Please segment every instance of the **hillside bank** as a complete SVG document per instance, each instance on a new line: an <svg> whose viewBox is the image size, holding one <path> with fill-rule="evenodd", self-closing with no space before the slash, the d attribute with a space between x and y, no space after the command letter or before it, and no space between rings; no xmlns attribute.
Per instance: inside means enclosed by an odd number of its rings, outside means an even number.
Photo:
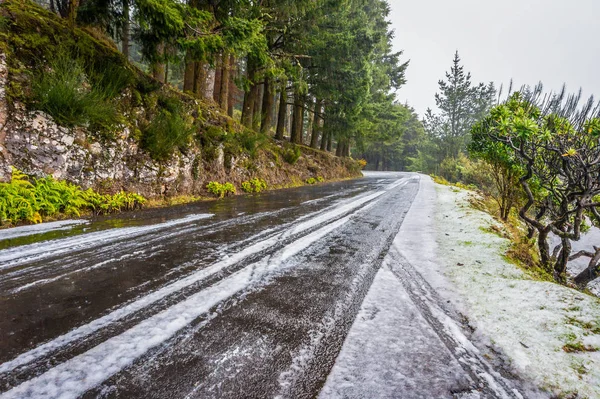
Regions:
<svg viewBox="0 0 600 399"><path fill-rule="evenodd" d="M68 27L64 20L28 1L10 0L0 4L0 181L10 181L13 167L33 176L47 175L104 193L114 193L120 191L137 192L149 198L185 195L204 195L209 181L229 182L240 189L242 182L257 178L264 179L270 188L303 184L310 178L339 179L361 176L360 167L353 159L336 157L326 152L277 141L243 127L220 110L212 101L195 99L153 79L126 60L108 39L92 30Z"/></svg>

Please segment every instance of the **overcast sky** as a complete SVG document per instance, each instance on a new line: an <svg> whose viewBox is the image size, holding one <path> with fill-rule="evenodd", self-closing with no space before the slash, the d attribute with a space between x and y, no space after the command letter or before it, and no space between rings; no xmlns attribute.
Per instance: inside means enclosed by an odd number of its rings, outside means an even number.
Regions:
<svg viewBox="0 0 600 399"><path fill-rule="evenodd" d="M454 52L458 50L466 70L471 72L474 82L508 83L512 77L517 87L523 84L534 84L541 80L547 89L558 90L564 81L570 91L577 91L581 87L586 98L592 94L600 100L600 0L422 0L389 0L392 10L390 18L395 32L394 46L396 51L404 50L404 60L411 60L406 75L408 82L398 93L398 99L403 102L408 101L421 115L428 107L435 108L434 95L438 89L437 82L450 67Z"/></svg>

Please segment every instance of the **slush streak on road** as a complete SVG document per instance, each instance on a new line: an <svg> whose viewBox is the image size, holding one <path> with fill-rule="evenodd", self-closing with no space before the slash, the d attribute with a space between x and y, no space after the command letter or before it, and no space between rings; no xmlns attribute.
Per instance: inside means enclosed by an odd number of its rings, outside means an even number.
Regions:
<svg viewBox="0 0 600 399"><path fill-rule="evenodd" d="M213 204L198 204L166 210L143 211L131 219L105 219L69 228L58 224L55 231L44 229L5 234L12 239L0 252L0 398L64 398L87 397L160 398L297 398L340 397L341 370L356 374L341 347L356 338L350 331L361 308L369 291L391 276L407 292L394 298L412 305L403 313L420 315L414 331L427 329L426 342L441 349L440 359L452 359L452 382L438 386L439 397L453 397L452 386L497 398L520 398L519 393L484 361L454 323L455 318L415 269L391 246L419 189L419 176L406 174L379 174L362 180L269 193L262 196L231 199ZM382 289L378 301L393 298L389 285ZM412 367L398 360L395 368ZM422 370L421 378L428 378L427 370Z"/></svg>

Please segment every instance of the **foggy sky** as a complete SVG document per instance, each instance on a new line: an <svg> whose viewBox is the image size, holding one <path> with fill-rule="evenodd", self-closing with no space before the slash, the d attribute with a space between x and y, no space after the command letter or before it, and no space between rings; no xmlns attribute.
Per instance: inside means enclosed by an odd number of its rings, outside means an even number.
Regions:
<svg viewBox="0 0 600 399"><path fill-rule="evenodd" d="M569 91L576 92L581 86L585 98L592 94L600 100L600 7L600 0L505 0L499 1L481 0L389 0L392 10L390 17L395 33L394 45L396 51L404 50L403 60L411 60L406 75L408 82L398 93L398 100L411 104L421 116L428 107L435 109L434 95L438 88L437 83L450 68L454 52L458 50L466 70L471 72L474 83L494 81L498 88L502 82L507 86L512 77L517 88L523 84L535 84L541 80L547 89L558 90L565 82Z"/></svg>

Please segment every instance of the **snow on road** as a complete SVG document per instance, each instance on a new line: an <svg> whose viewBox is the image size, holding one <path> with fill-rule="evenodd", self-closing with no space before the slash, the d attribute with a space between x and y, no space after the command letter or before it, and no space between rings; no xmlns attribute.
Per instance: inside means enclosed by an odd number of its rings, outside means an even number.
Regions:
<svg viewBox="0 0 600 399"><path fill-rule="evenodd" d="M417 185L413 180L421 179L419 191L392 244L390 235L391 248L377 257L381 265L346 338L343 334L337 342L343 346L321 392L319 398L542 398L551 396L533 386L542 386L558 396L576 392L583 397L600 398L600 352L564 352L566 343L600 348L600 300L548 282L535 281L502 257L507 241L482 229L494 222L489 216L468 207L466 191L435 185L427 176L403 175L400 179L384 174L371 174L370 179L384 178L368 191L314 212L308 212L288 223L266 229L230 245L222 257L118 306L1 364L0 376L35 368L49 359L53 360L0 397L76 397L97 386L164 344L219 303L263 289L279 276L296 271L311 247L330 238L374 210L391 219L381 210L397 206L396 197L383 194L401 192L406 184ZM107 230L0 251L0 260L11 266L57 255L76 249L132 237L145 238L144 234L172 227L178 235L186 225L213 215L199 214L154 225ZM292 397L291 388L301 383L316 346L327 345L327 331L341 323L348 311L338 304L327 310L305 346L289 353L293 363L279 375L282 397ZM70 346L100 337L99 332L147 310L147 316L61 361L60 354ZM358 282L365 279L359 262L353 275ZM250 347L233 346L230 351L251 353ZM186 291L175 303L160 304ZM345 296L352 296L351 289L362 285L352 283ZM204 287L200 285L216 276L217 280ZM360 298L353 309L359 309Z"/></svg>
<svg viewBox="0 0 600 399"><path fill-rule="evenodd" d="M307 236L302 237L285 247L280 257L285 260L348 221L348 216L336 221L335 219L359 208L368 202L380 197L386 191L380 191L375 193L361 196L357 199L345 202L335 207L329 208L295 227L292 232L276 233L257 241L220 261L172 283L89 323L76 328L69 332L18 356L13 360L0 364L0 374L9 372L17 367L22 366L71 343L84 338L111 324L115 323L134 313L144 309L170 295L199 282L251 256L272 247L285 238L308 231L322 223L334 222ZM82 242L90 242L90 235L96 237L96 232L71 239L59 240L56 244L52 243L52 247L68 248L73 240L78 244ZM185 220L193 221L213 215L192 215L192 216L162 224L144 227L144 231L157 229L161 226L178 224ZM125 228L103 233L102 237L120 237L131 233L131 229L140 235L140 228ZM15 250L4 252L16 253Z"/></svg>
<svg viewBox="0 0 600 399"><path fill-rule="evenodd" d="M440 296L440 292L448 292L449 282L439 273L440 265L436 260L437 252L435 224L435 189L429 177L422 177L420 190L373 283L323 389L319 398L451 398L513 398L534 397L535 392L519 387L499 375L467 337L460 326L460 316ZM424 277L436 284L435 290Z"/></svg>
<svg viewBox="0 0 600 399"><path fill-rule="evenodd" d="M490 216L470 208L467 200L469 193L455 188L436 185L427 177L422 177L420 190L389 253L396 251L425 279L421 285L432 289L420 291L414 283L418 295L411 297L392 270L403 262L399 259L387 260L375 279L338 357L319 398L377 397L382 398L407 397L448 397L448 392L462 392L454 397L479 397L476 392L469 392L469 380L447 348L438 340L415 303L446 304L460 315L465 315L466 332L450 317L447 332L456 336L465 333L463 341L467 348L472 343L479 354L497 369L523 378L519 392L506 392L528 398L575 395L579 397L600 398L600 351L567 352L562 347L571 344L600 348L600 300L572 289L548 282L536 281L503 257L508 241L484 230L494 222ZM480 377L503 380L492 372ZM445 316L438 310L434 317Z"/></svg>
<svg viewBox="0 0 600 399"><path fill-rule="evenodd" d="M294 225L293 231L274 232L216 263L189 275L86 324L18 356L14 359L0 365L0 373L7 373L45 356L73 342L84 339L97 331L153 304L166 297L221 271L230 266L283 242L289 242L277 252L247 266L218 282L136 325L123 333L113 337L87 351L0 395L3 398L40 397L77 397L123 369L151 349L164 342L214 306L242 290L267 281L269 276L295 255L348 222L352 216L367 209L387 191L375 191L354 198L313 214L311 218ZM50 243L53 248L66 248L64 241L90 242L89 238L85 236ZM128 228L108 233L110 238L121 237L124 230ZM166 224L148 226L142 230L154 230ZM184 220L196 221L199 216L195 215ZM184 218L170 223L181 223ZM135 228L136 233L141 234L140 228ZM14 259L20 258L14 254Z"/></svg>
<svg viewBox="0 0 600 399"><path fill-rule="evenodd" d="M449 392L469 391L470 383L457 361L437 337L411 300L400 282L386 265L378 272L333 369L319 397L323 399L352 398L421 398L425 399L446 397Z"/></svg>
<svg viewBox="0 0 600 399"><path fill-rule="evenodd" d="M85 248L89 248L101 246L113 241L125 239L129 239L153 232L163 230L170 227L189 224L189 223L213 217L215 215L209 214L200 214L196 215L192 215L162 223L152 225L112 229L80 235L68 238L49 241L11 248L6 250L0 251L0 269L17 266L25 263L43 259L62 254L67 254L78 249Z"/></svg>
<svg viewBox="0 0 600 399"><path fill-rule="evenodd" d="M76 226L80 225L87 224L88 220L61 220L63 221L48 222L41 224L29 225L23 226L0 230L0 241L10 239L45 233L53 231L69 230Z"/></svg>
<svg viewBox="0 0 600 399"><path fill-rule="evenodd" d="M51 369L42 375L24 383L0 396L7 399L12 398L17 399L25 397L46 398L77 397L99 384L131 364L151 349L163 343L201 315L208 312L212 307L232 296L238 292L262 281L275 269L279 268L281 262L291 257L312 243L349 221L350 217L345 217L302 238L302 244L294 243L283 248L281 256L268 257L235 273L229 277L154 316L150 317L124 333L111 338L90 350Z"/></svg>

